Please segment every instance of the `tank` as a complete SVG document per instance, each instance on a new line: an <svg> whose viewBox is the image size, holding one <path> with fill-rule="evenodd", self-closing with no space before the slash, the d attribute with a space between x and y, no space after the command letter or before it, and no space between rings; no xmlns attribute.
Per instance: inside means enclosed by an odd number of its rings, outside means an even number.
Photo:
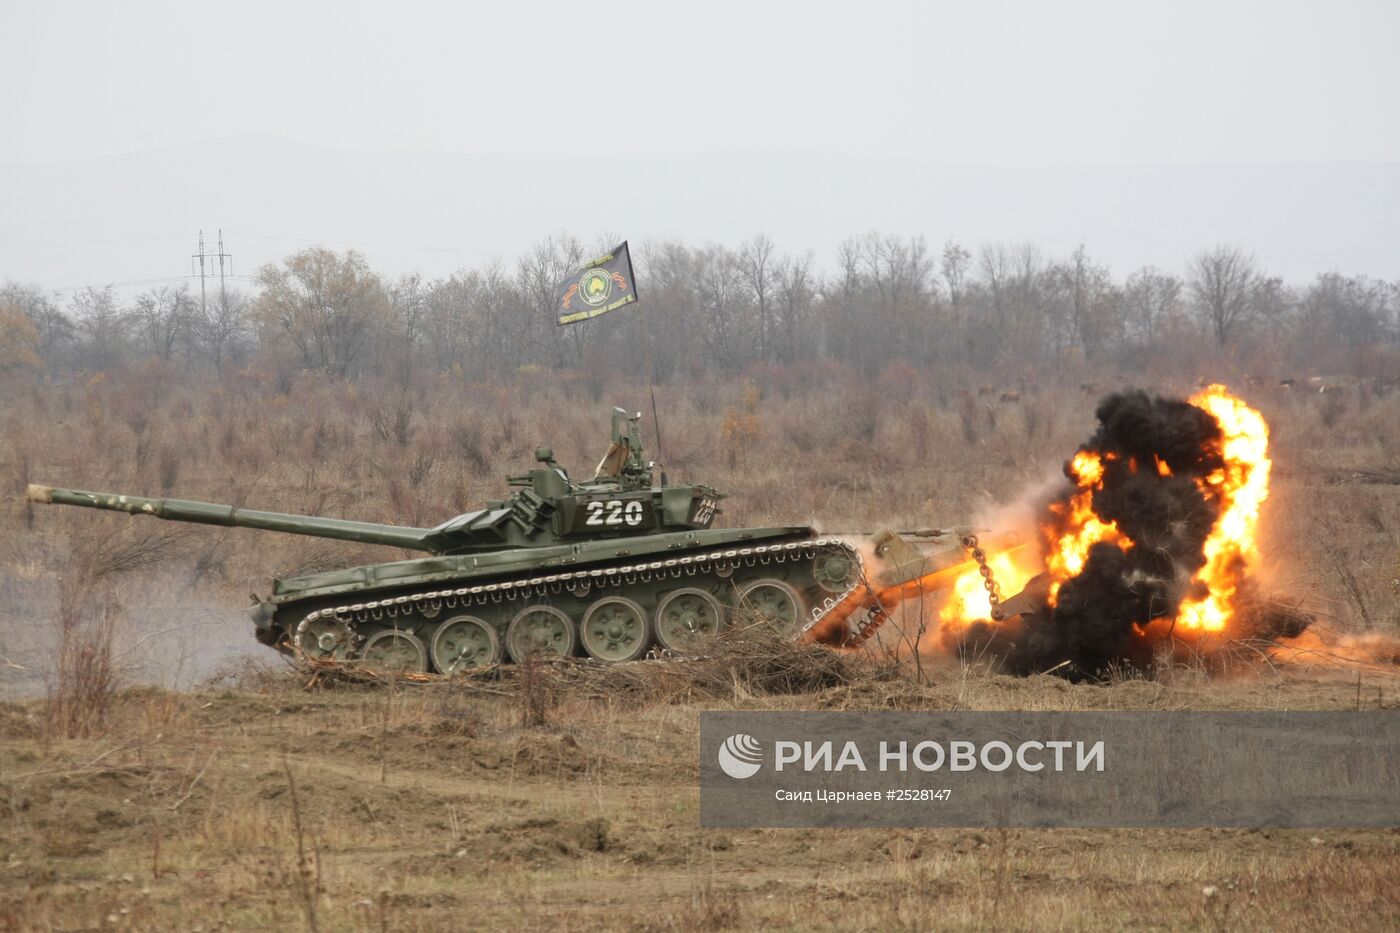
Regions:
<svg viewBox="0 0 1400 933"><path fill-rule="evenodd" d="M671 485L644 456L638 416L614 408L608 449L589 480L576 481L556 462L551 448L537 448L534 468L508 479L511 495L427 529L270 512L192 501L29 486L30 501L121 511L173 521L239 527L398 547L427 556L273 580L270 593L251 606L257 640L286 653L319 662L348 662L383 671L449 674L527 658L584 655L609 664L644 658L653 648L679 656L703 652L723 629L742 617L798 638L806 634L828 643L851 644L866 638L883 617L877 608L855 612L860 595L872 590L861 555L850 543L803 526L712 528L725 495L705 483ZM956 545L934 559L939 567L966 562ZM901 580L912 573L907 553L900 565Z"/></svg>

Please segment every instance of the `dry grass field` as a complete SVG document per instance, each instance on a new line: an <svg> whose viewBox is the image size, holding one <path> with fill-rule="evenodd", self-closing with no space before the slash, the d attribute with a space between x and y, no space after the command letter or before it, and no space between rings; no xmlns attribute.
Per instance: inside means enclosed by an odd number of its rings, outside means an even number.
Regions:
<svg viewBox="0 0 1400 933"><path fill-rule="evenodd" d="M1351 708L1357 695L1353 675L1292 668L1215 683L1187 674L1168 682L1075 687L1052 678L1009 679L942 663L927 686L855 675L854 681L787 696L685 689L672 677L670 695L636 695L631 677L609 689L605 677L553 689L545 726L521 727L522 705L512 685L306 692L283 676L186 693L134 689L121 694L100 737L77 740L45 739L39 710L19 704L4 707L0 921L7 929L446 929L512 927L543 929L914 928L1059 929L1218 927L1232 929L1393 929L1400 920L1400 835L1393 831L1145 831L1135 830L709 831L698 828L697 749L699 709L1013 709ZM1363 703L1398 694L1394 676L1367 675Z"/></svg>
<svg viewBox="0 0 1400 933"><path fill-rule="evenodd" d="M815 661L797 648L784 657L807 676L782 678L748 655L700 664L548 669L528 691L514 677L449 685L347 685L313 690L253 640L241 606L273 576L403 556L393 550L235 530L198 528L21 502L26 482L212 500L293 512L429 525L504 492L503 478L545 443L576 473L591 468L605 445L610 403L650 409L646 388L569 374L532 373L492 386L436 380L377 390L305 377L284 394L251 372L201 386L157 367L66 386L8 386L1 395L0 632L0 929L727 929L731 928L1224 929L1394 929L1400 922L1400 831L711 831L698 828L698 711L705 709L1367 709L1400 703L1400 676L1383 659L1348 665L1327 654L1289 653L1213 675L1192 666L1100 685L1008 677L949 658L928 658L920 675L874 654ZM834 532L983 521L1001 505L1032 498L1091 429L1099 388L918 371L898 362L869 380L836 368L770 369L733 383L699 381L658 387L665 460L673 478L703 479L729 491L724 525L815 522ZM1400 636L1400 397L1352 384L1335 393L1292 389L1227 368L1217 374L1266 415L1273 431L1274 483L1263 525L1267 583L1338 632ZM1196 381L1145 371L1134 378L1161 392L1190 393Z"/></svg>

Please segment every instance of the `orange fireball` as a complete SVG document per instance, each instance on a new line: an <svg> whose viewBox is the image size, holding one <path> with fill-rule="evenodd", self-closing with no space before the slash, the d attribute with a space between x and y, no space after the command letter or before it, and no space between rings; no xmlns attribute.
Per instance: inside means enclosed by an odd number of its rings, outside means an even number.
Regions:
<svg viewBox="0 0 1400 933"><path fill-rule="evenodd" d="M1081 573L1087 560L1089 550L1096 543L1107 541L1128 549L1133 543L1119 531L1116 522L1104 522L1093 510L1093 493L1103 485L1104 466L1100 454L1082 449L1071 460L1068 471L1079 489L1067 502L1055 502L1050 507L1052 521L1041 530L1046 544L1046 569L1051 578L1049 597L1050 605L1056 605L1061 584Z"/></svg>
<svg viewBox="0 0 1400 933"><path fill-rule="evenodd" d="M1189 399L1192 404L1212 414L1222 430L1221 452L1225 466L1200 481L1202 493L1220 502L1221 511L1203 548L1206 562L1193 579L1206 588L1206 595L1182 601L1176 621L1186 631L1219 632L1226 628L1234 613L1233 601L1240 583L1258 562L1257 526L1262 504L1268 496L1271 462L1268 456L1268 427L1260 413L1229 394L1224 386L1213 385Z"/></svg>

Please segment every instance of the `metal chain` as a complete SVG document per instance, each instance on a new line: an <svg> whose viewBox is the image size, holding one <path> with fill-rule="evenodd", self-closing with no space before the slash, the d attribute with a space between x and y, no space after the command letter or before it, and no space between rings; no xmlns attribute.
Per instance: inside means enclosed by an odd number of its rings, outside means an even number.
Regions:
<svg viewBox="0 0 1400 933"><path fill-rule="evenodd" d="M983 579L991 608L991 616L993 620L999 622L1003 620L1004 616L1000 606L1001 600L1000 588L993 576L993 572L986 559L986 553L979 545L977 536L972 534L961 537L961 544L967 550L978 565L979 572Z"/></svg>

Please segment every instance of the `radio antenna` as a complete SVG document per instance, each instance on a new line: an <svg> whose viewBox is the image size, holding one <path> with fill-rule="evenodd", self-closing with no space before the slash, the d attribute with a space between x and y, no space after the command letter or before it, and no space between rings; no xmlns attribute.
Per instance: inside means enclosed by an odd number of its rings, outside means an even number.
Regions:
<svg viewBox="0 0 1400 933"><path fill-rule="evenodd" d="M654 426L657 437L657 461L662 464L661 475L661 483L664 487L667 482L662 445L661 427L658 414L654 390L654 384L649 386L651 403L653 410L653 416Z"/></svg>

